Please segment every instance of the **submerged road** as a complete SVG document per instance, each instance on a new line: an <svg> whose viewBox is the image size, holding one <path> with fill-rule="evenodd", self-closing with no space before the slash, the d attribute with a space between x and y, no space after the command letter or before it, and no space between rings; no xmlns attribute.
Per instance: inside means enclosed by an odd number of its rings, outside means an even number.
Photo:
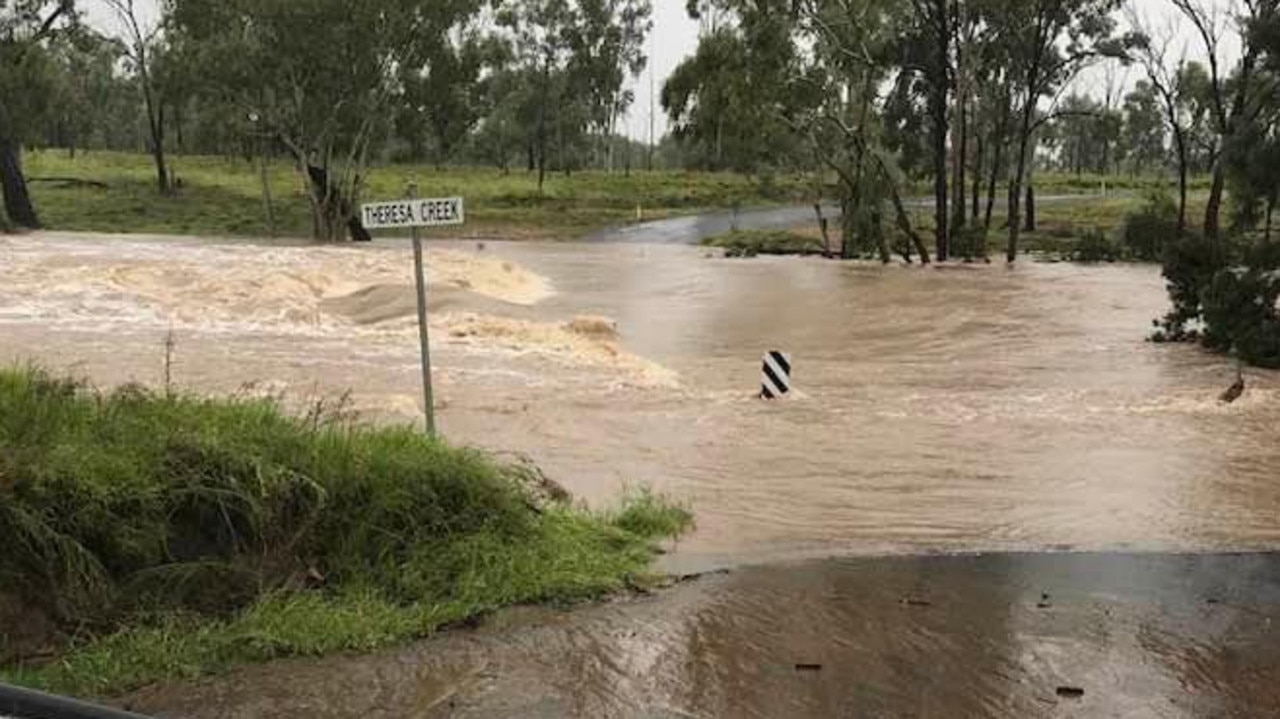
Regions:
<svg viewBox="0 0 1280 719"><path fill-rule="evenodd" d="M129 706L174 719L398 718L723 717L741 718L916 717L944 718L1137 717L1167 719L1274 717L1280 699L1280 559L1274 556L1072 555L995 554L986 556L844 559L746 569L685 584L653 597L625 600L571 612L530 608L499 614L475 630L454 631L415 645L364 657L288 660L219 678L148 690L126 700Z"/></svg>
<svg viewBox="0 0 1280 719"><path fill-rule="evenodd" d="M736 230L782 230L817 221L817 215L811 205L770 208L745 209L738 212L726 211L670 218L610 228L587 235L585 242L613 242L643 244L697 244L703 239ZM1105 199L1097 195L1068 194L1037 197L1036 204L1056 204ZM823 206L823 212L834 228L841 214L837 206ZM933 201L929 199L915 199L907 202L910 207L933 207Z"/></svg>

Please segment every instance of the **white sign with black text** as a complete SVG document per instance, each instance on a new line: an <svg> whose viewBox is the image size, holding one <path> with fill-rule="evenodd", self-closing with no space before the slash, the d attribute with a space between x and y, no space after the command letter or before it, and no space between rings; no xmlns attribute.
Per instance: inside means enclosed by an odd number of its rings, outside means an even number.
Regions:
<svg viewBox="0 0 1280 719"><path fill-rule="evenodd" d="M465 224L465 214L463 198L458 197L453 198L413 199L375 203L363 205L361 217L363 226L368 229L385 229L458 225Z"/></svg>

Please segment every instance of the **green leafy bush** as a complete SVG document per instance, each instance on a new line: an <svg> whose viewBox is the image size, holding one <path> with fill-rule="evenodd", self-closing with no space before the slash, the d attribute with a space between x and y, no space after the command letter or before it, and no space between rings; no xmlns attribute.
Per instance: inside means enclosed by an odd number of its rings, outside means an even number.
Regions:
<svg viewBox="0 0 1280 719"><path fill-rule="evenodd" d="M742 230L708 238L703 241L703 245L723 248L727 257L753 257L761 254L778 255L805 255L822 254L826 252L821 240L792 232L776 230Z"/></svg>
<svg viewBox="0 0 1280 719"><path fill-rule="evenodd" d="M1242 248L1227 242L1214 242L1188 233L1166 247L1164 273L1173 308L1157 324L1154 341L1180 341L1197 340L1213 351L1234 353L1243 361L1259 366L1280 368L1280 310L1276 307L1280 296L1280 244L1263 242Z"/></svg>
<svg viewBox="0 0 1280 719"><path fill-rule="evenodd" d="M952 239L951 250L952 255L968 260L988 259L988 229L983 225L982 224L967 225Z"/></svg>
<svg viewBox="0 0 1280 719"><path fill-rule="evenodd" d="M1257 366L1280 369L1280 319L1277 315L1276 303L1280 296L1280 272L1251 269L1247 270L1225 270L1218 273L1205 293L1203 312L1205 330L1201 341L1209 348L1222 352L1234 351L1244 361Z"/></svg>
<svg viewBox="0 0 1280 719"><path fill-rule="evenodd" d="M1143 261L1158 261L1162 258L1165 245L1175 239L1178 234L1177 219L1178 210L1176 202L1166 194L1154 193L1149 195L1145 204L1137 211L1126 215L1122 229L1121 240L1131 257Z"/></svg>
<svg viewBox="0 0 1280 719"><path fill-rule="evenodd" d="M1165 244L1163 258L1163 273L1172 308L1162 319L1156 322L1158 329L1152 339L1159 341L1184 341L1198 338L1199 333L1193 325L1201 318L1202 297L1216 274L1230 264L1231 253L1225 243L1211 241L1201 235L1188 232Z"/></svg>
<svg viewBox="0 0 1280 719"><path fill-rule="evenodd" d="M1104 262L1113 262L1126 259L1128 255L1123 247L1102 230L1094 228L1085 232L1077 242L1071 254L1073 261L1089 263Z"/></svg>

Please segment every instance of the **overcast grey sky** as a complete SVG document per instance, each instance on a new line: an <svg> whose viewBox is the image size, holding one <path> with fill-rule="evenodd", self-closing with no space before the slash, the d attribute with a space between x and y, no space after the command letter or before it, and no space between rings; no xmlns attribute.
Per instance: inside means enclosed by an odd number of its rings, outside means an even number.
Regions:
<svg viewBox="0 0 1280 719"><path fill-rule="evenodd" d="M660 95L663 83L680 61L694 52L697 47L699 24L686 15L686 0L653 0L654 14L651 54L652 85ZM1202 57L1203 51L1186 24L1171 7L1169 0L1131 0L1139 13L1148 18L1157 32L1169 24L1179 36L1176 43L1179 54L1184 46L1190 58ZM647 140L649 132L651 85L650 69L633 84L636 101L624 124L626 131L634 138ZM86 9L93 24L108 32L114 29L104 0L81 0L80 5ZM1094 71L1082 78L1079 89L1100 96L1105 83L1103 71ZM656 132L659 137L666 131L666 119L655 97L652 106L656 114ZM1127 71L1115 70L1116 80L1126 79L1129 84L1138 79L1140 69L1134 68ZM1223 50L1231 61L1237 53L1238 45L1228 32L1231 41L1225 44ZM1237 0L1203 0L1207 4L1225 11ZM149 14L154 14L156 0L135 0Z"/></svg>

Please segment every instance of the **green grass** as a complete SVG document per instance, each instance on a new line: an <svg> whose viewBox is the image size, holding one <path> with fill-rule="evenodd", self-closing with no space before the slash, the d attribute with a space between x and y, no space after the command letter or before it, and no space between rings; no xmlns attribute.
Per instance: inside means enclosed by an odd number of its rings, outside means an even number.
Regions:
<svg viewBox="0 0 1280 719"><path fill-rule="evenodd" d="M1127 216L1142 209L1148 201L1148 193L1126 190L1121 193L1062 201L1042 202L1037 204L1037 231L1020 233L1020 252L1037 254L1060 259L1070 259L1080 254L1082 241L1093 241L1099 233L1118 240ZM1007 216L1003 202L997 202L990 231L987 236L987 251L991 257L1003 256L1008 237ZM932 250L934 221L932 207L914 207L910 212L913 225ZM1189 194L1188 209L1188 225L1193 230L1200 227L1208 197L1208 191L1197 190ZM1144 183L1134 182L1134 188L1169 190L1167 183L1161 184L1152 179ZM1065 182L1075 176L1049 175L1044 181L1052 183ZM793 229L813 236L812 222ZM1041 195L1060 194L1057 190L1042 189L1038 177L1037 190ZM1199 179L1192 185L1198 187L1207 183L1207 179ZM1223 216L1228 217L1229 208L1224 207Z"/></svg>
<svg viewBox="0 0 1280 719"><path fill-rule="evenodd" d="M455 448L404 428L369 428L338 419L288 417L270 402L158 394L132 386L106 394L34 369L0 370L0 531L7 548L0 556L0 595L56 629L38 647L53 644L54 660L27 661L32 648L3 646L16 627L0 626L1 680L78 696L110 696L156 681L185 678L282 656L364 651L428 635L445 625L515 603L573 601L600 596L647 580L656 541L686 532L693 520L687 510L649 492L630 493L616 511L600 513L558 504L537 505L515 472L477 451Z"/></svg>
<svg viewBox="0 0 1280 719"><path fill-rule="evenodd" d="M804 200L809 189L802 177L776 177L769 187L750 177L726 173L670 172L578 172L571 175L548 174L543 195L538 194L535 175L518 170L505 175L491 168L436 168L428 166L393 165L371 168L362 201L404 198L409 179L417 180L420 196L463 196L467 202L468 223L462 230L448 229L444 234L528 238L569 239L609 226L636 221L638 207L645 219L733 206L753 206ZM32 183L33 197L45 226L58 230L230 236L266 236L258 165L245 160L213 157L173 156L172 165L183 186L172 196L162 197L155 191L153 166L148 156L106 152L81 153L73 160L64 152L46 151L26 155L26 173L33 178L67 177L106 183L106 188L39 182ZM281 159L269 168L278 236L309 237L310 213L304 185L291 165Z"/></svg>
<svg viewBox="0 0 1280 719"><path fill-rule="evenodd" d="M783 255L800 255L823 254L827 251L820 239L797 231L767 230L736 230L725 234L706 238L702 241L702 245L723 248L728 257L750 257L762 254Z"/></svg>

